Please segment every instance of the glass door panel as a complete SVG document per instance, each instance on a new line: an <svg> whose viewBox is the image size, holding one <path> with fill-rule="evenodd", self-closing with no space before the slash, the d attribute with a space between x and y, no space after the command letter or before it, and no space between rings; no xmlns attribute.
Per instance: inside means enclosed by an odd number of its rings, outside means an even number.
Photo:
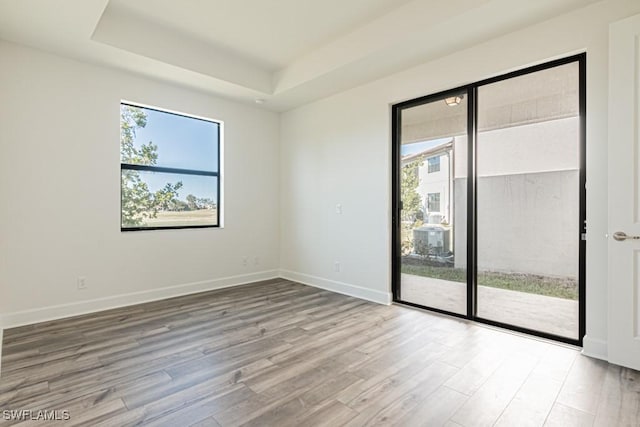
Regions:
<svg viewBox="0 0 640 427"><path fill-rule="evenodd" d="M400 225L401 256L400 271L400 299L405 302L463 315L467 315L467 236L466 232L467 220L467 99L466 92L459 92L400 110L399 124L400 136L400 198L401 202Z"/></svg>
<svg viewBox="0 0 640 427"><path fill-rule="evenodd" d="M476 156L477 238L477 317L573 339L578 339L579 308L580 156L579 63L574 62L481 86L477 90L478 114Z"/></svg>

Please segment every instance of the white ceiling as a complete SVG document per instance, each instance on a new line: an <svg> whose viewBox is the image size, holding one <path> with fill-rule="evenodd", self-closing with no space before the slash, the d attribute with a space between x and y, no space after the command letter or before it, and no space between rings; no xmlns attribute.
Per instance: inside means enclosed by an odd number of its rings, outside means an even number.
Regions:
<svg viewBox="0 0 640 427"><path fill-rule="evenodd" d="M32 46L89 62L115 67L247 102L263 99L265 108L283 111L367 82L591 3L596 0L245 0L3 0L0 4L0 38Z"/></svg>
<svg viewBox="0 0 640 427"><path fill-rule="evenodd" d="M111 0L109 6L142 16L166 26L174 31L190 35L214 46L235 52L262 67L274 71L285 67L296 58L331 41L353 29L387 13L410 0L326 0L320 1L298 0L261 0L257 1L215 0L206 1L198 0Z"/></svg>

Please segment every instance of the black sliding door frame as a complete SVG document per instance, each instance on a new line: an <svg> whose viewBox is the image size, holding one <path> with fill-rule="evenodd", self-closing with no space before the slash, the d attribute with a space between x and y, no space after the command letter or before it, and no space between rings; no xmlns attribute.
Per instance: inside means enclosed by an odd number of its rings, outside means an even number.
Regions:
<svg viewBox="0 0 640 427"><path fill-rule="evenodd" d="M582 346L586 325L585 311L586 307L586 241L584 237L586 232L586 52L576 55L533 66L463 86L392 105L391 113L392 131L392 293L394 302L512 330L574 345ZM476 163L477 141L478 105L477 93L479 87L509 79L575 62L579 65L579 231L579 238L578 289L578 306L579 310L578 329L578 340L483 318L477 316L477 190ZM455 96L463 94L468 98L467 111L467 158L467 288L467 314L460 314L402 300L401 277L401 220L402 202L400 198L401 172L401 145L402 111L414 107Z"/></svg>

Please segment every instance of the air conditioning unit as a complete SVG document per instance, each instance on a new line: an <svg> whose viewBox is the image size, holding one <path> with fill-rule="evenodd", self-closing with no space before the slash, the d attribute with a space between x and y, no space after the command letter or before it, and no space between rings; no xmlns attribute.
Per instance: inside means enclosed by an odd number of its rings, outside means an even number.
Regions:
<svg viewBox="0 0 640 427"><path fill-rule="evenodd" d="M439 225L424 225L413 230L414 245L414 252L419 255L425 256L430 255L440 255L450 250L450 230Z"/></svg>

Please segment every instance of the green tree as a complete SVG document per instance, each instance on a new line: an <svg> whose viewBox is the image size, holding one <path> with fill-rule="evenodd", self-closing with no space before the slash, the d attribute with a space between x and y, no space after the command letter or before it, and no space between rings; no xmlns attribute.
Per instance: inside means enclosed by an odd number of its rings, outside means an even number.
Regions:
<svg viewBox="0 0 640 427"><path fill-rule="evenodd" d="M402 255L408 255L414 251L413 229L422 224L421 218L419 214L422 213L421 198L417 190L419 183L419 177L418 170L423 164L424 159L420 158L403 166L401 172L401 198L403 205L403 218L410 219L410 222L403 221L401 227L401 235Z"/></svg>
<svg viewBox="0 0 640 427"><path fill-rule="evenodd" d="M401 186L401 198L403 205L403 214L407 216L415 219L418 212L421 211L421 198L417 190L419 183L418 169L423 165L423 159L419 159L407 164L402 167Z"/></svg>
<svg viewBox="0 0 640 427"><path fill-rule="evenodd" d="M185 199L188 206L189 210L196 210L199 208L197 198L192 194L188 194Z"/></svg>
<svg viewBox="0 0 640 427"><path fill-rule="evenodd" d="M168 183L161 189L154 192L150 191L147 184L142 180L139 171L123 169L121 178L122 204L122 226L139 226L144 224L147 219L156 218L159 210L168 209L177 199L178 191L183 185L181 181L174 184ZM147 165L155 165L158 159L157 146L150 141L137 148L134 143L137 129L146 127L147 117L142 109L133 106L121 105L121 125L120 134L121 150L121 162L130 164Z"/></svg>
<svg viewBox="0 0 640 427"><path fill-rule="evenodd" d="M201 209L212 209L216 207L216 203L212 200L209 198L198 198L197 201L200 210Z"/></svg>

